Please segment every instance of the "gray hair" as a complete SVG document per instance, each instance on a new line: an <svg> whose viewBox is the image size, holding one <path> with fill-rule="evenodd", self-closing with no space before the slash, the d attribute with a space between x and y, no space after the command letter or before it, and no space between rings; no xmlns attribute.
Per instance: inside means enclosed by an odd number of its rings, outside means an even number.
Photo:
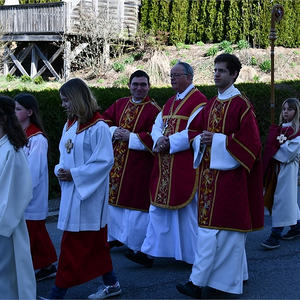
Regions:
<svg viewBox="0 0 300 300"><path fill-rule="evenodd" d="M194 76L194 71L192 67L188 63L180 61L176 64L179 65L183 66L186 74L191 76L192 81Z"/></svg>

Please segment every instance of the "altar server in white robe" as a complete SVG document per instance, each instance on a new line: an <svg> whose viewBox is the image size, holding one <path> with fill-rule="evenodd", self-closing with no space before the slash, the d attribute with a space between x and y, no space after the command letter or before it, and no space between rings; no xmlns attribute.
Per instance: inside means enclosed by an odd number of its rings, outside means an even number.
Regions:
<svg viewBox="0 0 300 300"><path fill-rule="evenodd" d="M50 299L63 299L69 287L81 284L99 276L103 275L104 288L100 287L96 293L89 296L90 298L117 295L121 293L120 285L112 269L112 265L107 238L107 214L109 183L109 173L113 163L113 154L110 131L98 111L99 107L89 88L84 81L78 78L73 78L60 87L60 95L62 102L62 106L66 111L68 119L64 127L59 147L60 153L60 159L55 168L55 173L61 185L61 199L58 223L58 228L64 231L61 243L61 248L55 283L50 295Z"/></svg>
<svg viewBox="0 0 300 300"><path fill-rule="evenodd" d="M22 148L27 141L23 131L17 120L15 113L15 103L11 98L4 96L0 96L0 258L0 299L36 299L36 286L33 267L30 252L30 247L28 234L24 218L24 212L32 197L32 187L31 178L26 157Z"/></svg>

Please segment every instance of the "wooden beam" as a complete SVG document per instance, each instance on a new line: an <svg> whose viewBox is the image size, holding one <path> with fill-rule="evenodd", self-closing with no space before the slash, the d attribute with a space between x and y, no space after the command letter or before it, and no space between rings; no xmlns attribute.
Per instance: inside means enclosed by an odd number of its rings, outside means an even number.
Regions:
<svg viewBox="0 0 300 300"><path fill-rule="evenodd" d="M33 47L33 44L32 44L28 46L24 51L19 58L19 62L22 63L27 56L29 54ZM9 71L10 74L15 74L13 73L17 70L16 66L13 66Z"/></svg>
<svg viewBox="0 0 300 300"><path fill-rule="evenodd" d="M70 75L71 65L71 58L70 60L71 54L71 43L70 41L66 41L64 47L64 77L65 81L67 81Z"/></svg>
<svg viewBox="0 0 300 300"><path fill-rule="evenodd" d="M36 51L35 47L33 47L31 53L31 69L30 74L31 78L34 78L36 76L38 67L38 56L36 55Z"/></svg>
<svg viewBox="0 0 300 300"><path fill-rule="evenodd" d="M63 50L64 48L62 45L54 54L49 60L49 63L52 64L52 63L59 55ZM47 68L45 64L37 73L33 78L34 78L41 75L46 69Z"/></svg>
<svg viewBox="0 0 300 300"><path fill-rule="evenodd" d="M9 50L9 55L13 61L14 63L23 75L25 75L29 76L25 69L24 69L22 65L13 53Z"/></svg>
<svg viewBox="0 0 300 300"><path fill-rule="evenodd" d="M31 42L38 41L62 41L62 35L54 34L56 35L42 35L26 34L10 35L12 34L8 35L3 35L1 38L2 41L27 41Z"/></svg>
<svg viewBox="0 0 300 300"><path fill-rule="evenodd" d="M77 56L88 46L88 43L83 43L79 45L72 51L71 52L69 56L70 62L72 62L76 57Z"/></svg>
<svg viewBox="0 0 300 300"><path fill-rule="evenodd" d="M57 80L61 80L60 76L57 73L47 59L38 47L39 46L35 45L34 46L36 49L38 53L38 54L43 61L45 65L46 65L49 70Z"/></svg>
<svg viewBox="0 0 300 300"><path fill-rule="evenodd" d="M3 68L4 74L5 76L9 74L9 58L8 60L9 54L9 47L6 46L4 49L3 62Z"/></svg>

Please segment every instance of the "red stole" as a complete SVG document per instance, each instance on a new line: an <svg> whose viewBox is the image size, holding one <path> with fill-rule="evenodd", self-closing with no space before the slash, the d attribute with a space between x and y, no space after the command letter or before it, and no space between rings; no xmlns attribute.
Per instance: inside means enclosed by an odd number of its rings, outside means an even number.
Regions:
<svg viewBox="0 0 300 300"><path fill-rule="evenodd" d="M271 214L276 186L277 182L277 177L279 169L279 162L272 158L279 149L282 144L287 140L293 139L300 135L300 129L295 135L293 127L283 127L278 125L272 124L269 129L269 131L265 146L263 158L263 170L265 191L264 198L264 204Z"/></svg>
<svg viewBox="0 0 300 300"><path fill-rule="evenodd" d="M193 169L193 155L189 148L188 150L179 152L175 154L162 153L158 153L155 157L151 180L151 204L160 207L170 209L178 209L187 205L193 198L197 189L198 171ZM198 90L195 87L184 99L175 101L175 96L171 97L164 106L162 112L162 116L165 126L164 135L169 136L186 128L188 120L192 113L202 106L206 104L207 100L205 96Z"/></svg>
<svg viewBox="0 0 300 300"><path fill-rule="evenodd" d="M159 106L147 96L141 103L134 103L129 97L119 99L105 111L103 115L105 120L109 126L115 126L127 129L131 132L136 133L140 140L149 151L141 151L133 150L128 148L128 142L124 142L116 140L113 144L114 152L114 163L110 175L110 187L109 204L114 206L127 208L144 211L148 211L150 203L149 184L153 160L153 155L152 151L153 143L150 133L156 117L160 110Z"/></svg>
<svg viewBox="0 0 300 300"><path fill-rule="evenodd" d="M262 195L262 166L260 158L261 146L259 132L253 109L249 101L241 96L235 96L231 99L219 101L216 97L211 99L201 112L190 125L190 129L189 136L191 140L198 134L205 130L217 133L224 133L227 137L226 147L230 154L242 165L235 169L225 171L210 169L210 158L211 148L207 147L200 165L199 184L198 217L198 223L200 227L212 228L228 230L247 231L262 228L264 220L264 215Z"/></svg>
<svg viewBox="0 0 300 300"><path fill-rule="evenodd" d="M43 131L34 124L33 123L29 123L31 124L24 130L27 138L29 139L30 138L35 135L39 134L43 134L44 135Z"/></svg>
<svg viewBox="0 0 300 300"><path fill-rule="evenodd" d="M78 134L82 132L90 127L94 125L98 122L100 121L104 121L103 117L102 116L99 112L95 112L91 119L87 122L82 124L80 123L78 123L78 125L77 129L76 134ZM66 130L67 130L79 119L75 118L71 120L69 118L67 121Z"/></svg>

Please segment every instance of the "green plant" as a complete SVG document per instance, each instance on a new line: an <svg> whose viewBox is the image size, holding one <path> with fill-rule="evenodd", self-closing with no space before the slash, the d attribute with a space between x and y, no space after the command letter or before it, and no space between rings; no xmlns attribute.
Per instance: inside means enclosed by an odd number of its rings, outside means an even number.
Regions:
<svg viewBox="0 0 300 300"><path fill-rule="evenodd" d="M138 65L136 68L140 70L144 70L144 66L142 65Z"/></svg>
<svg viewBox="0 0 300 300"><path fill-rule="evenodd" d="M172 67L177 64L179 60L178 59L174 59L170 61L170 66Z"/></svg>
<svg viewBox="0 0 300 300"><path fill-rule="evenodd" d="M132 64L134 62L135 58L133 55L131 55L127 57L124 59L124 64Z"/></svg>
<svg viewBox="0 0 300 300"><path fill-rule="evenodd" d="M232 54L233 52L233 47L231 46L229 46L225 48L224 51L225 53Z"/></svg>
<svg viewBox="0 0 300 300"><path fill-rule="evenodd" d="M233 44L229 41L223 40L225 41L223 41L219 44L219 48L220 50L224 50L232 45Z"/></svg>
<svg viewBox="0 0 300 300"><path fill-rule="evenodd" d="M293 69L296 65L296 63L295 62L291 62L290 65Z"/></svg>
<svg viewBox="0 0 300 300"><path fill-rule="evenodd" d="M257 65L257 60L253 55L250 60L250 65L255 66Z"/></svg>
<svg viewBox="0 0 300 300"><path fill-rule="evenodd" d="M210 47L206 53L206 56L215 56L217 54L218 50L219 50L217 46L212 46L211 49Z"/></svg>
<svg viewBox="0 0 300 300"><path fill-rule="evenodd" d="M31 82L32 80L30 76L29 75L25 75L25 74L21 76L20 79L22 82Z"/></svg>
<svg viewBox="0 0 300 300"><path fill-rule="evenodd" d="M260 79L258 75L254 75L253 80L255 83L258 83Z"/></svg>
<svg viewBox="0 0 300 300"><path fill-rule="evenodd" d="M204 42L200 41L199 41L195 44L198 46L203 46L204 44Z"/></svg>
<svg viewBox="0 0 300 300"><path fill-rule="evenodd" d="M269 73L271 70L271 60L266 60L262 62L259 66L261 70L262 71L266 73Z"/></svg>
<svg viewBox="0 0 300 300"><path fill-rule="evenodd" d="M140 60L143 58L144 54L143 52L137 52L133 54L133 56L135 61Z"/></svg>
<svg viewBox="0 0 300 300"><path fill-rule="evenodd" d="M104 83L104 79L103 78L99 78L97 81L98 84L100 84Z"/></svg>
<svg viewBox="0 0 300 300"><path fill-rule="evenodd" d="M33 81L35 84L43 84L44 82L43 78L41 77L43 76L38 76L34 78Z"/></svg>
<svg viewBox="0 0 300 300"><path fill-rule="evenodd" d="M237 44L237 48L240 50L244 49L248 49L250 46L249 42L245 40L239 40Z"/></svg>
<svg viewBox="0 0 300 300"><path fill-rule="evenodd" d="M16 79L16 77L15 76L11 74L7 74L6 77L6 81L10 82Z"/></svg>
<svg viewBox="0 0 300 300"><path fill-rule="evenodd" d="M112 66L113 70L117 72L121 72L125 70L125 65L123 63L119 62L114 62Z"/></svg>
<svg viewBox="0 0 300 300"><path fill-rule="evenodd" d="M129 81L127 76L121 76L120 78L115 81L114 80L113 86L118 87L122 87L127 86L127 85Z"/></svg>

